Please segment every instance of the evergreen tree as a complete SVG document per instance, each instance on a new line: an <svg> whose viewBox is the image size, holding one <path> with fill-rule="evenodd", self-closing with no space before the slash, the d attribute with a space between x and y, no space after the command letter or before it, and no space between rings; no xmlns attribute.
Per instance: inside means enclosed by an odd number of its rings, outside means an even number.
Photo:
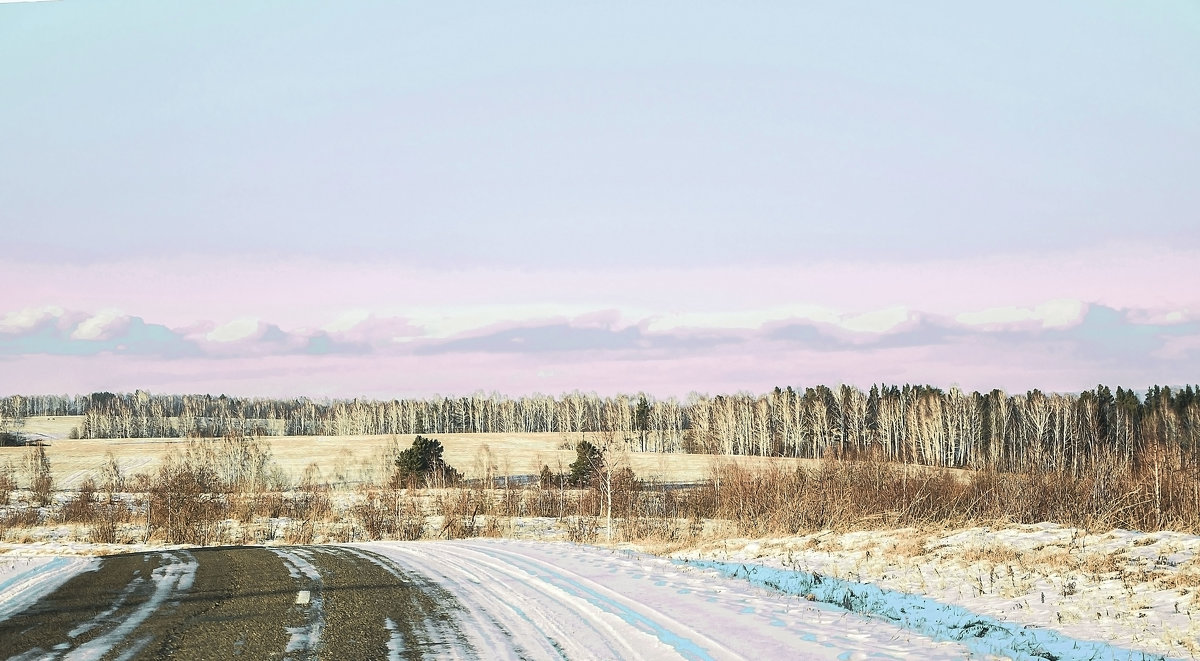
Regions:
<svg viewBox="0 0 1200 661"><path fill-rule="evenodd" d="M641 451L646 451L646 442L647 434L650 428L650 405L646 396L642 394L636 407L635 412L635 427L639 433L640 445Z"/></svg>
<svg viewBox="0 0 1200 661"><path fill-rule="evenodd" d="M602 451L584 439L576 445L577 459L570 464L570 472L569 481L573 486L582 487L590 485L593 479L603 468L604 460Z"/></svg>
<svg viewBox="0 0 1200 661"><path fill-rule="evenodd" d="M410 447L399 453L395 461L396 469L393 479L394 486L413 487L437 478L448 485L458 481L459 475L457 470L445 463L443 456L444 448L438 440L418 435Z"/></svg>

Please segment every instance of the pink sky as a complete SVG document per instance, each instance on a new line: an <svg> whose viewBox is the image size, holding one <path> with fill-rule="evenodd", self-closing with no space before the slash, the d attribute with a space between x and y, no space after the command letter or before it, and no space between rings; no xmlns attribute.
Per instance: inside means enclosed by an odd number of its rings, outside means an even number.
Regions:
<svg viewBox="0 0 1200 661"><path fill-rule="evenodd" d="M0 299L0 347L6 347L0 391L39 392L149 389L153 391L380 397L497 391L511 394L581 390L605 393L643 391L662 396L827 383L921 382L970 388L1077 390L1102 382L1132 386L1193 381L1200 365L1200 297L1188 281L1200 254L1192 250L1130 246L1098 248L1070 253L911 263L822 263L793 267L537 270L497 269L449 270L407 269L384 263L352 264L304 259L263 263L215 259L139 260L45 267L11 262L0 267L0 278L29 281ZM1159 285L1147 287L1148 268Z"/></svg>
<svg viewBox="0 0 1200 661"><path fill-rule="evenodd" d="M924 382L978 388L1079 390L1101 381L1133 387L1198 381L1200 373L1200 112L1200 15L1190 3L1148 6L1132 3L880 4L867 13L852 4L738 6L718 3L500 5L312 3L282 5L216 0L211 3L8 3L0 13L0 61L21 64L0 68L0 126L8 127L0 159L0 394L115 390L380 397L474 392L640 391L662 396L820 383Z"/></svg>

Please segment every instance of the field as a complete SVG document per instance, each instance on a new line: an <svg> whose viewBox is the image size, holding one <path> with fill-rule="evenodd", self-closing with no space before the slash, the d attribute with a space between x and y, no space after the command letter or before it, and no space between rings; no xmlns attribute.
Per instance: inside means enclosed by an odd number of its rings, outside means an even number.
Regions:
<svg viewBox="0 0 1200 661"><path fill-rule="evenodd" d="M85 479L97 476L107 453L112 453L125 473L153 472L167 455L186 446L188 439L69 439L70 430L81 422L80 417L62 416L30 418L22 431L46 439L46 451L57 488L74 489ZM581 434L529 433L521 434L433 434L445 448L444 459L470 479L482 477L488 472L495 476L535 475L545 464L555 472L564 472L577 455L572 448ZM320 469L321 479L336 487L352 487L377 478L386 460L384 452L395 442L401 450L413 443L414 435L389 436L292 436L264 437L277 464L294 483L312 462ZM642 453L621 453L617 461L629 466L639 478L671 482L696 482L707 477L716 457L709 455ZM786 467L815 464L812 460L786 458L738 457L738 464L752 470L772 465ZM0 448L0 467L6 462L19 467L27 452L23 447ZM586 439L597 443L595 435Z"/></svg>

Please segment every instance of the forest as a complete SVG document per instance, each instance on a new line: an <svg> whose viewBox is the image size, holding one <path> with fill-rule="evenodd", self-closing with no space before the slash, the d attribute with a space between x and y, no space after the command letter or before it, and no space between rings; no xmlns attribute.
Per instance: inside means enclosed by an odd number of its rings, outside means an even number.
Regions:
<svg viewBox="0 0 1200 661"><path fill-rule="evenodd" d="M1200 386L1147 388L1143 393L1101 385L1077 394L1034 391L1012 395L999 390L967 393L958 388L878 384L865 391L850 385L776 388L765 394L690 395L684 400L654 398L646 394L605 396L576 392L553 396L537 394L515 398L494 394L380 401L243 398L225 396L98 392L86 395L12 395L0 399L0 431L18 431L25 416L83 415L72 437L99 438L428 434L457 433L581 433L633 452L677 452L817 458L870 456L898 462L943 467L1018 471L1053 470L1076 474L1098 464L1136 463L1149 456L1170 456L1175 467L1196 467L1200 458Z"/></svg>

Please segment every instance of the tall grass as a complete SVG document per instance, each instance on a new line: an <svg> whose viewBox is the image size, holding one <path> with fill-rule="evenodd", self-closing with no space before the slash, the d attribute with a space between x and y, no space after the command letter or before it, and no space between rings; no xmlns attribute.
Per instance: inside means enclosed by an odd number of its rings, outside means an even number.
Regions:
<svg viewBox="0 0 1200 661"><path fill-rule="evenodd" d="M381 482L337 499L315 463L294 484L285 479L266 447L253 438L194 441L162 463L155 473L123 476L114 460L107 462L95 481L86 480L75 495L52 505L48 495L30 490L28 505L0 506L0 529L35 526L50 519L90 526L92 542L158 541L191 544L336 541L472 537L509 535L513 517L553 517L571 540L586 542L598 539L678 541L702 534L709 520L724 521L742 536L787 535L813 531L1048 522L1089 529L1175 530L1200 534L1200 478L1183 456L1152 445L1132 460L1116 453L1099 455L1086 469L1034 469L1024 472L950 470L896 463L876 454L827 457L814 467L750 469L731 459L715 459L706 480L683 488L639 479L625 468L582 488L568 487L562 476L551 475L532 482L484 480L450 489L396 489L381 470ZM31 454L32 476L48 474L46 459ZM0 489L15 490L14 470L0 471Z"/></svg>
<svg viewBox="0 0 1200 661"><path fill-rule="evenodd" d="M988 470L969 472L939 470L886 462L874 457L824 459L818 469L750 471L733 462L716 464L709 479L694 492L694 506L704 517L733 520L742 534L791 533L820 529L854 529L930 525L962 526L983 523L1029 523L1048 522L1091 529L1122 528L1147 531L1165 529L1200 532L1200 481L1194 473L1152 452L1145 460L1134 464L1116 456L1104 456L1085 471L1050 470L1010 473Z"/></svg>

